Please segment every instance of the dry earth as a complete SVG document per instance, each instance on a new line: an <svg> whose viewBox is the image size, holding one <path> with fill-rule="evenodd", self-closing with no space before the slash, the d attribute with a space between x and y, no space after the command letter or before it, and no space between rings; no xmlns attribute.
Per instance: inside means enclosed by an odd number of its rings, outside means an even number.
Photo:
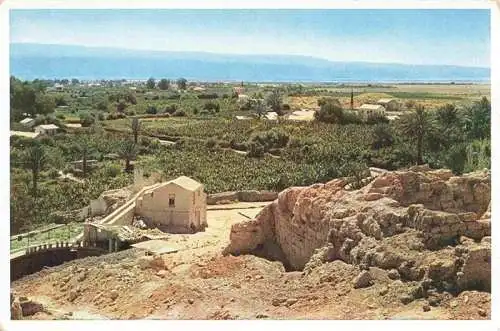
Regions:
<svg viewBox="0 0 500 331"><path fill-rule="evenodd" d="M77 260L27 276L12 283L13 316L29 319L311 319L490 319L490 262L489 211L490 180L489 173L478 173L456 178L447 171L415 171L385 173L360 190L346 191L341 179L305 188L291 188L280 193L279 198L261 211L247 204L237 206L245 209L210 210L207 231L191 235L170 235L167 242L180 248L179 252L158 256L145 256L143 251L132 249L108 255Z"/></svg>

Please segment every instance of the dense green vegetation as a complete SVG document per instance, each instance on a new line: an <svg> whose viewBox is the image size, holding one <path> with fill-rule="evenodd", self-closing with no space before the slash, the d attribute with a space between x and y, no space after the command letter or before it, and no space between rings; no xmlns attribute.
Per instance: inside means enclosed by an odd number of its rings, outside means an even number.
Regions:
<svg viewBox="0 0 500 331"><path fill-rule="evenodd" d="M184 80L150 80L135 90L110 84L98 87L68 85L65 91L47 92L48 82L21 82L12 78L11 84L11 128L17 128L23 113L37 117L37 121L57 123L64 129L64 123L77 121L89 127L78 131L63 130L57 135L34 140L17 137L11 137L11 233L17 233L44 224L72 220L64 214L80 209L105 190L122 187L132 183L132 167L142 167L146 176L158 173L167 179L180 175L190 176L204 183L208 193L245 189L281 190L290 186L324 182L340 176L357 176L369 166L393 170L419 163L427 163L433 167L448 167L459 173L490 167L490 102L485 98L477 101L446 105L437 109L427 109L417 106L395 121L376 119L364 124L354 113L346 111L330 94L319 102L319 108L313 121L290 121L283 117L273 121L251 115L274 110L281 116L287 113L286 99L293 87L295 95L312 91L291 86L249 89L257 102L248 107L239 103L230 87L208 84L201 92L190 90L190 83ZM73 173L79 180L62 179L58 171ZM82 170L75 171L69 162L83 160ZM155 137L178 142L174 145L162 145ZM237 120L235 115L245 115L253 119ZM97 160L97 166L91 168L88 160ZM236 151L247 151L246 155Z"/></svg>

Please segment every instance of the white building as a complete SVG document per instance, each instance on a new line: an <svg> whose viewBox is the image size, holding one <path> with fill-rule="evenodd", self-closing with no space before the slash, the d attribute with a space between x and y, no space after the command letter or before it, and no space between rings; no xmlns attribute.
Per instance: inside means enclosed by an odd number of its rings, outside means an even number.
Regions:
<svg viewBox="0 0 500 331"><path fill-rule="evenodd" d="M207 226L206 213L207 206L206 199L206 195L202 184L186 176L182 176L175 179L155 186L145 191L137 198L136 203L135 214L144 218L149 225L165 226L176 232L195 231L203 229Z"/></svg>
<svg viewBox="0 0 500 331"><path fill-rule="evenodd" d="M34 126L35 122L35 120L33 118L28 117L24 118L24 119L20 121L20 125L21 124L26 127L28 128L32 128Z"/></svg>
<svg viewBox="0 0 500 331"><path fill-rule="evenodd" d="M10 136L16 136L28 138L35 139L41 134L34 132L33 132L15 131L10 131Z"/></svg>
<svg viewBox="0 0 500 331"><path fill-rule="evenodd" d="M41 135L54 135L59 129L59 127L57 125L53 124L43 124L36 127L35 128L35 132L40 134Z"/></svg>

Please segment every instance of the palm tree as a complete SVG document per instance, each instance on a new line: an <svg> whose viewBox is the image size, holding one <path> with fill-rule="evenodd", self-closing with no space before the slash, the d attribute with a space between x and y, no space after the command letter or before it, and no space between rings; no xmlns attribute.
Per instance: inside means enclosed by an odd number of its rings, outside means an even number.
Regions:
<svg viewBox="0 0 500 331"><path fill-rule="evenodd" d="M476 101L473 105L470 106L465 109L465 130L467 134L471 140L476 139L486 139L490 138L491 134L491 104L489 100L484 96L480 101Z"/></svg>
<svg viewBox="0 0 500 331"><path fill-rule="evenodd" d="M141 124L138 118L136 117L135 116L132 120L131 127L133 133L134 139L134 143L137 144L139 131L140 131Z"/></svg>
<svg viewBox="0 0 500 331"><path fill-rule="evenodd" d="M26 162L32 173L32 196L36 199L38 191L38 181L40 172L45 164L47 159L45 151L39 142L34 141L33 145L27 150L26 155Z"/></svg>
<svg viewBox="0 0 500 331"><path fill-rule="evenodd" d="M283 99L281 91L279 89L275 89L268 95L267 100L267 104L271 107L272 111L277 113L278 117L283 115Z"/></svg>
<svg viewBox="0 0 500 331"><path fill-rule="evenodd" d="M254 107L253 107L256 114L258 115L259 119L260 119L262 115L264 115L266 112L266 107L262 99L257 99L254 104Z"/></svg>
<svg viewBox="0 0 500 331"><path fill-rule="evenodd" d="M407 136L416 141L417 157L417 164L423 164L423 147L424 139L428 134L432 132L433 127L433 123L430 114L424 110L424 107L419 105L414 111L404 116L401 120L401 129L403 134Z"/></svg>
<svg viewBox="0 0 500 331"><path fill-rule="evenodd" d="M439 123L444 129L445 131L449 128L458 123L459 120L458 111L454 104L446 104L446 105L439 108L436 113L436 117Z"/></svg>
<svg viewBox="0 0 500 331"><path fill-rule="evenodd" d="M135 159L136 155L136 146L134 142L130 140L126 140L121 144L121 148L119 152L120 157L125 161L125 171L127 172L131 172L132 168L131 170L130 162Z"/></svg>
<svg viewBox="0 0 500 331"><path fill-rule="evenodd" d="M84 178L87 176L88 172L88 160L89 156L93 150L90 144L90 139L88 135L85 134L81 136L81 139L76 147L76 151L81 155L83 176Z"/></svg>

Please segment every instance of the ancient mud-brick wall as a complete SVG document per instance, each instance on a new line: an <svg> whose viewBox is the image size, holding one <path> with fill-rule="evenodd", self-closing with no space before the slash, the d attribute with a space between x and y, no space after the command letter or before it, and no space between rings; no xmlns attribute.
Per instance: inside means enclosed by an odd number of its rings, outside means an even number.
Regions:
<svg viewBox="0 0 500 331"><path fill-rule="evenodd" d="M231 231L231 243L225 251L229 253L248 253L266 241L272 240L279 245L290 266L295 269L302 269L314 254L323 254L327 260L339 258L349 263L373 263L387 267L396 266L402 261L388 257L392 252L369 252L368 256L364 250L380 245L380 241L413 229L419 232L423 242L413 244L417 249L421 249L420 244L433 249L463 235L477 240L490 235L490 221L488 212L490 197L490 181L489 172L479 172L455 178L449 170L432 171L428 169L422 172L416 171L403 171L389 172L382 174L360 190L346 191L344 180L338 179L325 184L316 184L309 187L294 187L281 192L276 200L262 211L255 219L234 225ZM315 253L318 248L327 250ZM361 249L353 249L361 244Z"/></svg>
<svg viewBox="0 0 500 331"><path fill-rule="evenodd" d="M290 266L294 269L302 269L316 249L323 246L327 241L330 228L329 219L326 215L332 207L346 192L341 189L346 183L340 180L336 180L326 184L318 184L305 188L299 187L291 188L280 193L276 203L275 212L273 216L274 230L274 238L281 248Z"/></svg>

